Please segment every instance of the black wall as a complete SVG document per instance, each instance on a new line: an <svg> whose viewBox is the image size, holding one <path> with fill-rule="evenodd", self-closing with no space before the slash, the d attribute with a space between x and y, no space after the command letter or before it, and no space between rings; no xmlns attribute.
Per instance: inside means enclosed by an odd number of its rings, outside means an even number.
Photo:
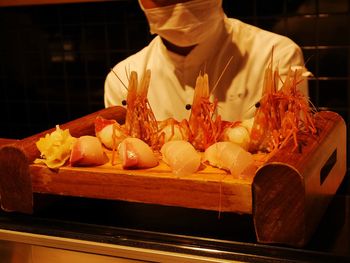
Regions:
<svg viewBox="0 0 350 263"><path fill-rule="evenodd" d="M34 6L0 8L0 137L9 138L23 138L97 110L103 108L103 92L104 80L111 67L124 58L145 46L151 38L144 15L135 0L121 0L109 2L78 4ZM340 113L349 124L350 54L350 0L280 0L250 0L240 1L224 0L224 5L227 15L275 32L288 36L302 47L308 69L316 76L310 82L310 97L316 107L329 109Z"/></svg>

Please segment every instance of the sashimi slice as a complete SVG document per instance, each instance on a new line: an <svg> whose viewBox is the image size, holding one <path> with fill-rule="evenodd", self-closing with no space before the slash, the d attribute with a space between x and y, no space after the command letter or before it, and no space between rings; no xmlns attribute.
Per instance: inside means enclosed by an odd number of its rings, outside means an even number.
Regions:
<svg viewBox="0 0 350 263"><path fill-rule="evenodd" d="M244 149L240 146L231 142L219 142L214 144L207 148L204 154L205 160L208 161L210 165L226 170L230 171L231 174L236 177L241 177L243 171L250 166L254 164L253 155Z"/></svg>
<svg viewBox="0 0 350 263"><path fill-rule="evenodd" d="M152 149L143 141L137 138L130 137L125 139L119 144L118 149L119 157L122 163L123 169L134 169L149 168L157 166L159 164L159 160L155 155Z"/></svg>
<svg viewBox="0 0 350 263"><path fill-rule="evenodd" d="M108 158L104 151L101 143L97 137L91 136L82 136L77 139L73 146L70 157L70 162L72 166L96 166L104 164L108 162Z"/></svg>
<svg viewBox="0 0 350 263"><path fill-rule="evenodd" d="M201 162L201 156L189 142L181 140L176 141L170 141L164 144L161 149L162 156L165 163L168 164L171 169L173 174L180 176L189 175L197 172L200 166Z"/></svg>

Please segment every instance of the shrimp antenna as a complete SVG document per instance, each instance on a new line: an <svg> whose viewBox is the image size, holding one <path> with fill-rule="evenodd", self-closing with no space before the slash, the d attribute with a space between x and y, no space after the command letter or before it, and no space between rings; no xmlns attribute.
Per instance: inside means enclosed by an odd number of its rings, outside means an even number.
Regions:
<svg viewBox="0 0 350 263"><path fill-rule="evenodd" d="M130 81L130 74L131 76L130 71L130 63L128 66L128 70L126 66L125 65L125 69L124 67L126 77L128 80L129 83Z"/></svg>
<svg viewBox="0 0 350 263"><path fill-rule="evenodd" d="M210 93L213 94L214 91L218 85L218 84L221 79L223 75L227 69L233 58L233 56L231 56L231 57L225 66L225 67L222 72L214 86Z"/></svg>
<svg viewBox="0 0 350 263"><path fill-rule="evenodd" d="M275 45L272 45L271 54L271 60L270 61L271 67L273 70L273 61L274 53Z"/></svg>
<svg viewBox="0 0 350 263"><path fill-rule="evenodd" d="M125 88L127 91L128 89L127 87L120 78L113 69L114 68L111 68L111 72L114 73L114 74Z"/></svg>
<svg viewBox="0 0 350 263"><path fill-rule="evenodd" d="M246 109L245 113L246 113L254 107L256 108L260 107L260 101L257 102L249 107L250 108Z"/></svg>
<svg viewBox="0 0 350 263"><path fill-rule="evenodd" d="M315 56L313 55L308 58L307 59L304 63L304 67L305 67L307 63L311 60L312 56L313 57Z"/></svg>

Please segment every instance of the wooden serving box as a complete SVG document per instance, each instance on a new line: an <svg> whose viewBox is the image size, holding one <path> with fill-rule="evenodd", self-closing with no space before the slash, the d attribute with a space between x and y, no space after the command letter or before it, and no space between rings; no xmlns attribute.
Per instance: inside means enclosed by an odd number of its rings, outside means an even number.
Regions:
<svg viewBox="0 0 350 263"><path fill-rule="evenodd" d="M168 167L161 161L159 166L150 169L136 170L123 170L119 164L113 165L109 163L99 167L74 167L66 166L56 170L52 170L43 165L33 164L33 160L40 155L34 143L40 138L53 131L52 129L21 140L0 139L0 185L1 205L3 210L29 213L33 213L33 193L63 195L147 203L244 214L252 214L257 240L262 243L275 243L298 247L306 245L317 226L330 201L340 185L346 173L346 126L342 118L334 112L325 111L317 113L316 118L318 135L302 138L304 145L294 152L292 143L281 149L267 161L263 163L256 161L256 166L238 178L233 177L225 171L205 165L200 171L193 175L178 177L173 175ZM124 121L125 111L122 107L111 107L91 114L65 124L60 125L61 129L69 129L72 135L77 137L94 133L94 119L99 115L105 118L114 119L121 123Z"/></svg>

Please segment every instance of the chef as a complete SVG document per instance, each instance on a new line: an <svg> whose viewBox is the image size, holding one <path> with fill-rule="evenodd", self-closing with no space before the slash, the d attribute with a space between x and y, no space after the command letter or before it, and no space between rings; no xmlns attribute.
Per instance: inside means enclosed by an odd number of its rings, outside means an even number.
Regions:
<svg viewBox="0 0 350 263"><path fill-rule="evenodd" d="M304 67L303 55L300 48L289 38L267 31L226 16L222 7L222 0L139 0L139 3L147 18L151 33L156 35L148 46L117 64L108 75L105 82L105 106L124 105L126 100L128 79L131 71L136 71L140 79L147 69L151 69L151 78L148 95L149 101L157 120L163 120L170 117L181 120L189 117L196 79L199 74L207 73L209 77L209 86L212 91L212 96L218 99L218 112L224 120L233 121L251 118L256 110L255 105L261 98L265 70L271 61L272 49L274 66L278 68L283 79L290 67L299 66ZM300 87L307 96L307 81L300 83Z"/></svg>

